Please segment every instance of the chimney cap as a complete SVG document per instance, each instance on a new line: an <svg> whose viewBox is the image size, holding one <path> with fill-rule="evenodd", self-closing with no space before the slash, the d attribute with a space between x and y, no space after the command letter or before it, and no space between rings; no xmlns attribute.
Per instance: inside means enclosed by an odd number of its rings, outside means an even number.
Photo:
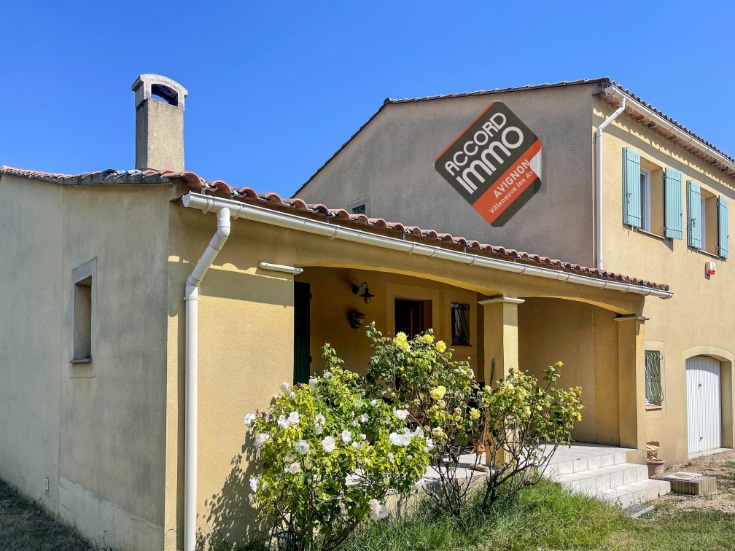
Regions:
<svg viewBox="0 0 735 551"><path fill-rule="evenodd" d="M188 91L182 85L167 77L156 74L140 74L132 85L132 89L135 93L135 106L136 108L144 101L151 98L152 96L156 96L171 105L177 106L184 110L185 99L188 95Z"/></svg>

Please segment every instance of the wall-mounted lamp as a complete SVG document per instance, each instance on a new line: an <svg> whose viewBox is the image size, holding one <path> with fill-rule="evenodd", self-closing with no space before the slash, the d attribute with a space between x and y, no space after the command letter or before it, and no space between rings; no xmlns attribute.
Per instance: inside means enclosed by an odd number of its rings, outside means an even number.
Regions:
<svg viewBox="0 0 735 551"><path fill-rule="evenodd" d="M363 282L360 286L352 284L352 290L353 294L357 294L363 286L365 288L364 292L359 295L362 299L363 298L366 304L370 302L375 295L370 293L367 282Z"/></svg>
<svg viewBox="0 0 735 551"><path fill-rule="evenodd" d="M365 315L362 313L355 311L351 311L348 313L348 317L350 325L353 329L359 329L362 325Z"/></svg>

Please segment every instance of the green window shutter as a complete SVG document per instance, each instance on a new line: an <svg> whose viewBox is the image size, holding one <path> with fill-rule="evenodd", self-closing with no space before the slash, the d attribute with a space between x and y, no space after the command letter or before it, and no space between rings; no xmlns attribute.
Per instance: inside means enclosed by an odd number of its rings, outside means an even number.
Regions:
<svg viewBox="0 0 735 551"><path fill-rule="evenodd" d="M728 203L726 197L719 196L717 200L718 214L718 255L723 258L728 258L728 209L727 207Z"/></svg>
<svg viewBox="0 0 735 551"><path fill-rule="evenodd" d="M701 214L701 196L700 185L693 181L687 181L687 200L688 222L687 226L688 236L688 245L697 248L701 248L702 244L702 236L701 231L702 227Z"/></svg>
<svg viewBox="0 0 735 551"><path fill-rule="evenodd" d="M623 210L624 224L630 225L636 227L641 227L641 222L640 167L640 154L630 148L623 148Z"/></svg>
<svg viewBox="0 0 735 551"><path fill-rule="evenodd" d="M666 168L665 171L664 201L665 199L664 220L664 233L665 237L677 239L683 239L683 212L682 189L682 172L671 168Z"/></svg>

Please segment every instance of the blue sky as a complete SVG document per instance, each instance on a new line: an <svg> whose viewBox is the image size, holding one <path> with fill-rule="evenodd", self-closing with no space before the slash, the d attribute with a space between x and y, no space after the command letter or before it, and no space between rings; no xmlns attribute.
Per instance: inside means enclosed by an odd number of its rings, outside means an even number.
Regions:
<svg viewBox="0 0 735 551"><path fill-rule="evenodd" d="M735 78L733 68L735 3L722 1L514 2L380 0L343 2L257 2L252 0L196 2L40 1L4 2L0 38L0 164L53 172L72 173L134 166L134 112L132 84L139 73L159 73L174 79L189 89L185 118L186 167L204 177L290 196L379 108L386 97L403 98L609 76L730 155L735 155L735 111L731 104Z"/></svg>

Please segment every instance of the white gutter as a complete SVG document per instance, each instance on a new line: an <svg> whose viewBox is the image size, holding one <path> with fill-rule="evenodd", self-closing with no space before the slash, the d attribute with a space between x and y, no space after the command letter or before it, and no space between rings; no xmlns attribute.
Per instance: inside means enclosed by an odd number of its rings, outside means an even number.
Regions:
<svg viewBox="0 0 735 551"><path fill-rule="evenodd" d="M231 223L229 208L224 207L217 209L217 229L210 242L187 280L185 293L186 309L185 346L186 379L185 414L185 492L184 547L185 551L195 551L196 537L197 466L197 447L198 441L197 430L198 394L198 291L199 285L229 236Z"/></svg>
<svg viewBox="0 0 735 551"><path fill-rule="evenodd" d="M219 213L224 209L229 210L234 218L243 218L254 221L328 237L332 239L339 239L417 255L442 259L466 265L471 265L556 280L567 281L581 285L667 299L673 297L673 292L608 280L582 276L563 271L483 257L467 251L462 252L391 237L383 236L352 228L306 218L228 199L203 195L191 192L182 197L183 206L200 209L204 212L215 211Z"/></svg>
<svg viewBox="0 0 735 551"><path fill-rule="evenodd" d="M623 96L621 106L609 117L598 126L596 133L595 148L595 219L595 248L596 268L601 271L604 270L603 265L603 249L602 226L603 211L602 202L602 135L606 127L625 111L626 103L626 98Z"/></svg>

